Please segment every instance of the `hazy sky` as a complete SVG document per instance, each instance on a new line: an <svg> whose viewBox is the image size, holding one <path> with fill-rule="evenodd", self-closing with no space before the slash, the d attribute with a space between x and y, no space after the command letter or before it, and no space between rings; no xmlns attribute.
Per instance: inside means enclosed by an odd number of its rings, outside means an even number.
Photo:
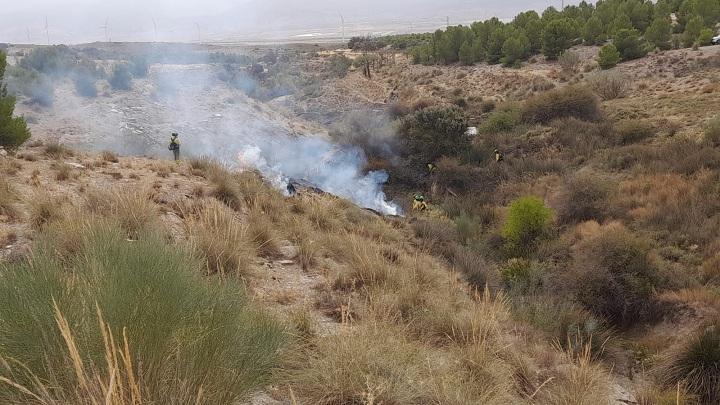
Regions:
<svg viewBox="0 0 720 405"><path fill-rule="evenodd" d="M114 41L216 41L226 39L293 39L338 36L341 31L340 14L345 18L347 35L426 30L443 26L447 17L455 24L496 16L509 19L519 11L531 8L541 10L550 5L561 5L543 0L414 0L226 0L32 0L4 1L0 9L0 42L31 43L50 43L76 43L106 40L105 22L107 21L107 36Z"/></svg>

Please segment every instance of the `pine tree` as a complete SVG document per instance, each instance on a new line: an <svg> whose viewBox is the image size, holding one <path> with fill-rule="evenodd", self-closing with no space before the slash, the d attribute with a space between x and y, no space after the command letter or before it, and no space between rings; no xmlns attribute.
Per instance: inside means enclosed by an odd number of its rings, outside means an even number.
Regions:
<svg viewBox="0 0 720 405"><path fill-rule="evenodd" d="M664 18L656 18L648 28L643 37L655 47L664 50L670 49L671 32L672 28L669 19L662 17Z"/></svg>
<svg viewBox="0 0 720 405"><path fill-rule="evenodd" d="M604 70L609 69L617 65L621 58L621 56L619 52L614 44L610 43L603 46L600 50L598 56L598 63L600 67Z"/></svg>
<svg viewBox="0 0 720 405"><path fill-rule="evenodd" d="M563 17L562 19L556 19L547 24L543 32L543 54L549 59L556 59L562 51L570 48L576 34L576 30L572 21Z"/></svg>
<svg viewBox="0 0 720 405"><path fill-rule="evenodd" d="M6 68L6 54L0 50L0 145L9 149L15 149L21 145L30 138L30 132L25 121L22 117L13 117L15 105L15 97L8 95L6 86L4 83L4 76Z"/></svg>
<svg viewBox="0 0 720 405"><path fill-rule="evenodd" d="M473 65L476 61L475 56L473 50L473 45L471 41L465 41L465 43L461 46L458 54L460 62L466 65Z"/></svg>
<svg viewBox="0 0 720 405"><path fill-rule="evenodd" d="M641 39L637 30L633 29L623 29L618 31L613 39L613 43L619 52L623 60L625 61L639 58L645 56L649 51Z"/></svg>
<svg viewBox="0 0 720 405"><path fill-rule="evenodd" d="M502 47L502 56L501 61L506 66L516 66L527 57L530 49L530 43L526 35L520 31L508 37Z"/></svg>
<svg viewBox="0 0 720 405"><path fill-rule="evenodd" d="M586 44L593 45L600 44L605 41L605 36L602 21L597 16L593 16L589 19L588 19L584 27L583 38Z"/></svg>
<svg viewBox="0 0 720 405"><path fill-rule="evenodd" d="M685 26L685 30L683 34L683 43L685 47L691 47L695 43L704 27L702 19L700 16L695 16L690 18Z"/></svg>

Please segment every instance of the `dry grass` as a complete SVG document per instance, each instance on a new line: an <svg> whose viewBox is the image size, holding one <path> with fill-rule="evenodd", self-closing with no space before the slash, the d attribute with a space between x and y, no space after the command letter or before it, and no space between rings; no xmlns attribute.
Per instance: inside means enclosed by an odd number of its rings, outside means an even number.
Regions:
<svg viewBox="0 0 720 405"><path fill-rule="evenodd" d="M29 221L34 229L39 229L50 223L63 218L62 203L57 197L45 192L37 191L28 202L29 208Z"/></svg>
<svg viewBox="0 0 720 405"><path fill-rule="evenodd" d="M272 222L269 221L268 217L255 210L251 210L247 216L248 234L255 244L257 253L261 256L266 257L274 257L279 255L279 246L277 234L273 226Z"/></svg>
<svg viewBox="0 0 720 405"><path fill-rule="evenodd" d="M49 157L55 159L60 159L74 155L73 151L69 149L63 145L56 142L52 142L50 143L46 143L43 148L44 154Z"/></svg>
<svg viewBox="0 0 720 405"><path fill-rule="evenodd" d="M18 217L19 213L16 206L18 199L18 195L14 187L9 182L3 174L0 174L0 215L8 217L11 219L15 219Z"/></svg>
<svg viewBox="0 0 720 405"><path fill-rule="evenodd" d="M73 174L72 168L68 165L64 164L61 164L57 166L57 167L55 175L55 179L58 181L65 181L69 179L70 179Z"/></svg>
<svg viewBox="0 0 720 405"><path fill-rule="evenodd" d="M109 151L104 151L101 153L101 157L103 161L111 163L118 163L119 159L117 155L113 152Z"/></svg>
<svg viewBox="0 0 720 405"><path fill-rule="evenodd" d="M138 239L142 234L151 232L162 233L164 229L159 219L160 212L156 204L151 200L149 190L142 188L129 188L122 190L108 192L99 190L93 190L87 193L87 205L91 211L117 220L130 239Z"/></svg>
<svg viewBox="0 0 720 405"><path fill-rule="evenodd" d="M468 358L468 351L455 358L450 353L441 353L405 338L401 330L391 325L381 323L359 324L353 332L344 333L315 340L314 346L300 353L293 359L288 376L292 390L310 403L327 405L356 403L373 404L472 404L476 403L491 404L513 403L519 400L513 394L508 383L510 372L489 350L481 345L477 345L473 358ZM488 356L496 361L477 364L472 360L489 360ZM458 368L455 362L462 362L466 367ZM446 363L442 358L447 358L451 363Z"/></svg>
<svg viewBox="0 0 720 405"><path fill-rule="evenodd" d="M567 368L554 381L549 381L545 391L540 391L536 403L552 405L592 405L608 403L610 396L609 388L611 380L606 371L602 369L600 365L593 363L590 347L586 347L579 356L573 353L565 353L566 361L572 362L572 366Z"/></svg>
<svg viewBox="0 0 720 405"><path fill-rule="evenodd" d="M232 275L242 277L251 275L251 264L255 254L255 246L246 226L240 220L234 212L221 204L208 202L197 215L187 220L187 228L192 249L204 258L206 270L208 274Z"/></svg>

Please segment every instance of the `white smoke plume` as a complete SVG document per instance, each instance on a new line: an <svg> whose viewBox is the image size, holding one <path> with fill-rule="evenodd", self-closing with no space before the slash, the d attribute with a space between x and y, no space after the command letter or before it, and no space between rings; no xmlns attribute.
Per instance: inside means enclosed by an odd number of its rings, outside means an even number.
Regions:
<svg viewBox="0 0 720 405"><path fill-rule="evenodd" d="M254 143L243 146L238 156L241 166L257 169L276 187L286 192L286 187L291 180L302 180L311 183L324 191L352 201L361 207L373 209L386 215L398 215L402 212L397 205L388 201L381 187L388 179L388 174L384 171L371 171L364 174L362 169L366 162L365 154L357 147L339 146L321 138L295 138L287 136L261 139Z"/></svg>

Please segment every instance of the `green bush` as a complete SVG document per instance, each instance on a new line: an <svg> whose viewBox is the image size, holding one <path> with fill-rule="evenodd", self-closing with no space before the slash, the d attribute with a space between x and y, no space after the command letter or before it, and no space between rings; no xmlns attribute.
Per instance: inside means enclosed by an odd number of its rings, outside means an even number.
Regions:
<svg viewBox="0 0 720 405"><path fill-rule="evenodd" d="M709 28L703 28L697 38L697 42L701 46L706 46L711 45L713 36L715 35L713 30Z"/></svg>
<svg viewBox="0 0 720 405"><path fill-rule="evenodd" d="M506 220L502 230L502 235L512 253L525 254L534 248L537 241L547 235L551 224L552 216L552 210L546 207L542 200L536 197L528 196L517 199L510 205Z"/></svg>
<svg viewBox="0 0 720 405"><path fill-rule="evenodd" d="M30 132L25 121L22 117L13 117L15 106L15 98L8 95L7 88L4 83L4 79L6 66L6 54L0 50L0 145L9 149L15 149L21 145L30 138Z"/></svg>
<svg viewBox="0 0 720 405"><path fill-rule="evenodd" d="M423 163L431 162L443 156L456 156L467 151L470 145L470 141L466 134L468 123L466 116L458 107L433 107L420 110L403 120L400 131L401 136L413 158L422 159Z"/></svg>
<svg viewBox="0 0 720 405"><path fill-rule="evenodd" d="M563 88L555 89L542 93L531 98L526 101L522 109L522 113L523 119L529 122L546 123L558 118L573 117L589 121L598 119L601 115L599 102L595 94L586 87L574 86L569 86Z"/></svg>
<svg viewBox="0 0 720 405"><path fill-rule="evenodd" d="M670 354L662 368L662 375L667 388L682 386L700 398L702 404L715 404L720 403L720 322L716 321L705 326L682 345L680 349Z"/></svg>
<svg viewBox="0 0 720 405"><path fill-rule="evenodd" d="M598 63L602 70L610 69L616 66L621 59L621 55L614 44L610 43L603 46L600 50L598 54Z"/></svg>
<svg viewBox="0 0 720 405"><path fill-rule="evenodd" d="M647 242L639 238L621 226L609 226L593 237L587 239L578 244L574 257L576 267L579 272L577 279L577 300L593 313L606 319L612 324L625 327L639 322L654 320L657 315L657 302L654 297L655 289L660 287L660 280L656 268L650 260L649 255L650 249Z"/></svg>
<svg viewBox="0 0 720 405"><path fill-rule="evenodd" d="M201 266L197 260L158 236L145 235L137 242L129 241L118 225L104 220L87 222L80 232L80 251L59 261L55 247L57 240L42 238L30 258L25 262L0 266L0 321L3 326L0 336L3 357L11 361L3 366L16 382L26 387L35 387L35 378L52 388L49 395L63 403L80 403L70 399L80 384L65 342L58 329L54 304L68 321L81 359L87 369L108 374L103 339L98 317L99 311L118 342L127 336L131 359L145 401L156 403L193 403L201 391L203 403L233 403L266 384L284 340L283 330L271 319L251 308L242 293L242 287L229 281L205 280L200 276ZM32 398L4 383L0 388L2 403L24 403Z"/></svg>
<svg viewBox="0 0 720 405"><path fill-rule="evenodd" d="M488 115L488 116L482 123L479 129L482 132L489 133L508 132L512 130L521 123L521 118L519 110L511 108L503 111L496 111Z"/></svg>

